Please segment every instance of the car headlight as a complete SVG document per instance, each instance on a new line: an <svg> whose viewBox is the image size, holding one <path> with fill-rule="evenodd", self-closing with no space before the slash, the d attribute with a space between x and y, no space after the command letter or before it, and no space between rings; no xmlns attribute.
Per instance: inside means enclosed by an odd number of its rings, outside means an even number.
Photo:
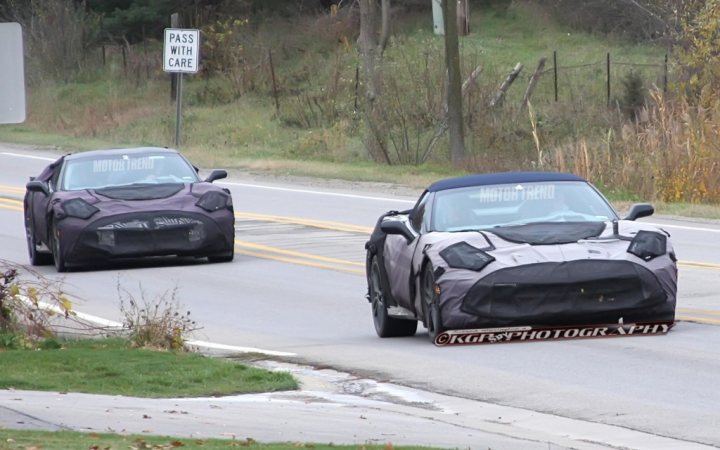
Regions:
<svg viewBox="0 0 720 450"><path fill-rule="evenodd" d="M227 208L230 204L228 195L222 192L214 191L210 191L202 195L195 205L209 212L213 212L222 209Z"/></svg>
<svg viewBox="0 0 720 450"><path fill-rule="evenodd" d="M667 237L663 234L656 232L643 230L638 232L629 245L627 251L628 252L646 261L650 261L654 258L665 254L667 250Z"/></svg>
<svg viewBox="0 0 720 450"><path fill-rule="evenodd" d="M99 209L80 198L76 198L65 201L61 205L61 207L66 216L68 216L83 219L88 219L100 210Z"/></svg>
<svg viewBox="0 0 720 450"><path fill-rule="evenodd" d="M441 257L445 260L450 267L478 271L482 270L488 264L496 260L494 257L475 247L465 242L459 242L448 247L439 253Z"/></svg>

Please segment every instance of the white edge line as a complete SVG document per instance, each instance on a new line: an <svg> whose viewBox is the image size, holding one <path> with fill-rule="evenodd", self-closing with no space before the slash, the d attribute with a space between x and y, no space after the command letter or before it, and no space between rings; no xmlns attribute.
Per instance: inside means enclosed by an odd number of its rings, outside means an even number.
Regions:
<svg viewBox="0 0 720 450"><path fill-rule="evenodd" d="M296 354L294 353L261 349L250 347L242 347L196 340L189 340L185 342L189 345L212 349L233 351L243 353L258 353L275 356L296 356Z"/></svg>
<svg viewBox="0 0 720 450"><path fill-rule="evenodd" d="M0 155L3 155L17 157L23 158L34 159L53 162L57 160L59 158L40 157L42 156L27 155L8 152L0 152Z"/></svg>
<svg viewBox="0 0 720 450"><path fill-rule="evenodd" d="M258 353L273 356L296 356L296 354L287 352L268 350L250 347L243 347L209 342L196 340L186 340L186 344L192 346L218 350L223 350L232 351L240 353ZM104 327L118 329L124 329L123 324L96 316L80 312L73 310L72 313L77 317L81 319ZM63 314L66 312L56 305L49 304L45 302L39 302L39 306L44 309L52 311L57 314ZM29 302L25 297L24 301Z"/></svg>
<svg viewBox="0 0 720 450"><path fill-rule="evenodd" d="M262 185L231 182L216 182L216 184L222 184L232 186L245 187L270 190L310 194L332 196L347 198L381 201L399 202L409 204L415 204L415 201L392 198L368 196L363 195L328 192L300 189L286 188Z"/></svg>
<svg viewBox="0 0 720 450"><path fill-rule="evenodd" d="M686 230L699 231L716 232L716 233L720 232L720 229L717 229L700 227L684 226L680 225L662 224L647 222L637 222L642 223L654 226L660 228L666 227L667 228L671 228L682 229Z"/></svg>

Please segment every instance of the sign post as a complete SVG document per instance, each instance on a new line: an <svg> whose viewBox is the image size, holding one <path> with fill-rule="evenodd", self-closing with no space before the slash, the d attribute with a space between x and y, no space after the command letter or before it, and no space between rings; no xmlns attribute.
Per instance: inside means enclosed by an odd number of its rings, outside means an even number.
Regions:
<svg viewBox="0 0 720 450"><path fill-rule="evenodd" d="M0 124L23 123L26 117L26 106L22 28L18 23L0 23Z"/></svg>
<svg viewBox="0 0 720 450"><path fill-rule="evenodd" d="M200 42L199 30L193 29L166 28L164 35L163 66L163 71L178 74L176 88L177 88L176 99L176 123L175 146L179 148L180 144L182 117L182 82L184 73L197 73L199 61L199 40Z"/></svg>

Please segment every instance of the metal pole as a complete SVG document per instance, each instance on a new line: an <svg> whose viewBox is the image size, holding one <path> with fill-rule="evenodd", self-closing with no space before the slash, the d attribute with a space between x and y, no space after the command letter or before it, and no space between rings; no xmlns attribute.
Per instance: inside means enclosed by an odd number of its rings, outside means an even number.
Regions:
<svg viewBox="0 0 720 450"><path fill-rule="evenodd" d="M668 83L668 55L666 52L664 59L664 63L663 84L663 92L667 93Z"/></svg>
<svg viewBox="0 0 720 450"><path fill-rule="evenodd" d="M181 142L180 137L182 122L182 91L183 73L177 73L177 80L176 87L177 85L176 98L177 99L176 106L176 125L175 142L175 146L178 150Z"/></svg>
<svg viewBox="0 0 720 450"><path fill-rule="evenodd" d="M610 58L610 53L608 52L606 57L607 75L607 104L608 108L610 106L611 88L611 80L610 69L611 65Z"/></svg>
<svg viewBox="0 0 720 450"><path fill-rule="evenodd" d="M176 100L178 73L171 73L170 76L171 81L170 98L172 102ZM172 13L170 19L171 25L170 23L171 28L180 28L180 22L179 13Z"/></svg>

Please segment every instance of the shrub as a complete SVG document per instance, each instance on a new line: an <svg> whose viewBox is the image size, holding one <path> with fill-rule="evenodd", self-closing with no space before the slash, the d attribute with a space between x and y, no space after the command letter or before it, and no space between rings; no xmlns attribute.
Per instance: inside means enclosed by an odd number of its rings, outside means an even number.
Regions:
<svg viewBox="0 0 720 450"><path fill-rule="evenodd" d="M83 322L77 318L72 310L72 304L57 282L47 279L35 272L30 272L31 279L27 280L20 279L20 275L23 268L11 262L0 260L0 348L34 348L41 345L46 341L52 342L55 338L56 334L52 327L52 320L59 316L66 322L66 327L70 328L72 323L78 324Z"/></svg>
<svg viewBox="0 0 720 450"><path fill-rule="evenodd" d="M140 298L136 299L130 291L122 287L118 279L117 289L120 300L120 310L123 317L123 327L128 334L128 338L132 347L171 350L186 350L185 343L187 337L193 332L199 329L195 321L190 318L190 311L183 312L176 298L177 288L165 292L153 300L147 298L146 292L139 286Z"/></svg>

